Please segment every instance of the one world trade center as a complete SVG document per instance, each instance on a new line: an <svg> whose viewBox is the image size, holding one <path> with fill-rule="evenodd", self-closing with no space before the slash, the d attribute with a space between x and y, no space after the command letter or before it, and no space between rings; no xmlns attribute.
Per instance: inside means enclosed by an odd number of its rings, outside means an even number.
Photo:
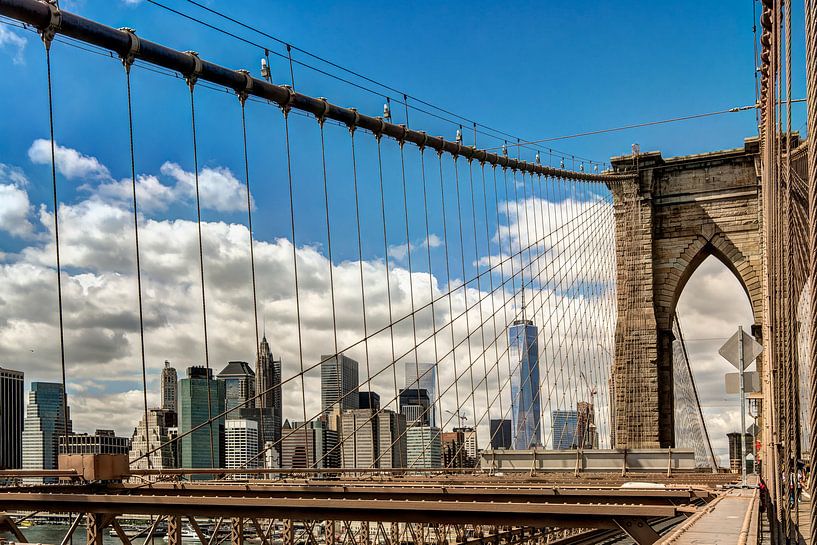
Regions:
<svg viewBox="0 0 817 545"><path fill-rule="evenodd" d="M522 450L542 446L540 420L540 394L539 357L537 338L538 329L530 319L515 320L508 329L509 351L512 366L511 387L512 429L513 449Z"/></svg>

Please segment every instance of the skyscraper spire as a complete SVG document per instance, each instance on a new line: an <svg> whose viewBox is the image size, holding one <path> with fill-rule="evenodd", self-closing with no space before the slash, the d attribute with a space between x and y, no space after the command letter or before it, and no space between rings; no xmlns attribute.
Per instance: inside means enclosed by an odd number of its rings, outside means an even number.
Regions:
<svg viewBox="0 0 817 545"><path fill-rule="evenodd" d="M273 373L273 366L274 360L266 336L264 335L259 345L256 363L256 385L257 391L260 396L257 402L257 406L261 408L271 407L271 393L266 391L272 386Z"/></svg>
<svg viewBox="0 0 817 545"><path fill-rule="evenodd" d="M256 408L259 412L259 421L261 428L259 435L262 445L268 441L279 441L282 419L281 360L275 360L272 353L264 332L264 334L258 348L258 353L256 363L256 392L258 396L256 400Z"/></svg>
<svg viewBox="0 0 817 545"><path fill-rule="evenodd" d="M521 318L523 321L526 320L525 295L524 271L523 269L521 276L521 296L522 300L521 305Z"/></svg>

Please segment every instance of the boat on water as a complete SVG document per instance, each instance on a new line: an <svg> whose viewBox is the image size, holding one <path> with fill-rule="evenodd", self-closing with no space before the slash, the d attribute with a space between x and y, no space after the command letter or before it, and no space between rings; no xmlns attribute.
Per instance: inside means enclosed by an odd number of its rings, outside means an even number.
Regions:
<svg viewBox="0 0 817 545"><path fill-rule="evenodd" d="M127 537L130 539L146 536L150 529L150 526L128 525L122 525L122 529ZM153 538L164 537L167 535L166 526L160 525L153 530ZM110 528L108 534L113 537L119 537L114 528Z"/></svg>
<svg viewBox="0 0 817 545"><path fill-rule="evenodd" d="M199 537L193 529L189 524L185 524L182 529L181 533L181 537L183 541L199 541ZM202 532L205 538L208 540L210 539L210 534L202 528ZM169 540L166 531L163 539L165 542Z"/></svg>

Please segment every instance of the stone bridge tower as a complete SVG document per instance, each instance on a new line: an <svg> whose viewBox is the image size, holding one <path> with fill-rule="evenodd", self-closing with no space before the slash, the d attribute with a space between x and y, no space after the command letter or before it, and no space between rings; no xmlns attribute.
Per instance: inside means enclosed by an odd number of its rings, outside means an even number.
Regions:
<svg viewBox="0 0 817 545"><path fill-rule="evenodd" d="M719 259L735 274L749 297L754 315L753 335L759 336L763 320L762 285L762 224L757 139L748 139L742 148L666 159L658 151L612 158L612 165L617 172L637 172L636 179L610 186L613 196L616 231L618 307L615 355L611 383L613 446L620 448L674 447L674 394L672 366L673 317L680 294L695 269L711 254Z"/></svg>

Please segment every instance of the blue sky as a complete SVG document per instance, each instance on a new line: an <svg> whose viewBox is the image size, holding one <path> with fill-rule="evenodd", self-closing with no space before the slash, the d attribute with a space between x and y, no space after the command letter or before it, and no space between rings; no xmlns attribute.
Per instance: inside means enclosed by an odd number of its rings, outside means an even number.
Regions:
<svg viewBox="0 0 817 545"><path fill-rule="evenodd" d="M538 139L753 104L752 0L714 2L419 2L415 3L211 1L207 4L297 46L440 107L524 139ZM121 209L101 207L87 212L97 201L123 202L115 184L130 176L124 74L120 61L56 43L52 49L57 143L82 155L86 169L83 176L59 175L60 200L86 212L66 218L67 237L82 230L89 219L115 224ZM44 243L47 230L33 219L39 206L51 210L50 165L31 151L33 142L48 135L44 50L35 34L0 23L0 105L0 163L23 174L33 228L0 229L0 258L9 263L25 262L19 256ZM183 196L158 203L145 217L168 220L161 228L171 229L175 220L196 218L187 185L192 163L188 90L183 80L138 68L133 73L137 174L148 176ZM62 0L63 8L114 27L132 26L141 37L183 50L195 50L208 60L258 75L262 51L177 16L144 0ZM741 146L744 138L756 134L754 113L747 112L545 144L570 155L602 161L629 152L632 143L673 156ZM246 219L239 199L243 173L239 103L233 94L198 87L196 95L200 164L218 183L237 184L231 194L219 194L205 204L204 219L237 236L230 227ZM265 104L247 103L249 151L256 238L271 242L290 233L283 121L279 111ZM322 191L320 135L314 119L292 114L290 121L298 243L325 250ZM345 128L326 124L326 147L336 262L357 258L349 138ZM383 258L376 145L371 137L356 138L365 259ZM86 356L100 365L99 377L76 379L76 392L95 392L101 401L114 394L133 394L123 409L131 420L138 392L115 369L129 354L116 345L128 339L107 331L104 345ZM374 115L381 115L384 98L295 64L296 90ZM382 141L388 246L395 247L405 242L401 220L400 153L394 141ZM288 64L274 53L286 53L283 45L233 25L224 28L270 48L274 82L291 84ZM80 241L91 257L94 247L118 275L127 272L128 239L111 251L102 232L97 240ZM157 300L173 291L158 281L167 260L179 258L168 250L147 260L147 288L155 287ZM412 110L410 126L453 139L458 125ZM423 197L416 184L409 184L410 238L416 249L425 237L419 217ZM400 95L355 78L295 51L294 58L399 99ZM55 379L45 367L14 360L27 348L1 349L0 355L10 367L30 365L41 378ZM220 26L227 23L183 0L159 0L165 4ZM150 366L160 366L172 343L156 334L148 343ZM453 162L443 157L449 225L456 224L456 209L451 207ZM73 273L86 296L101 280L82 277L90 269L78 258ZM432 235L443 236L439 185L431 205ZM801 13L795 13L794 66L802 66ZM465 267L473 272L472 258L496 249L481 244L476 252L465 234ZM420 175L417 150L406 147L407 177L416 181ZM457 233L450 232L452 278L461 277ZM437 243L431 259L436 279L445 282L443 252ZM439 184L437 157L426 155L428 184ZM458 164L464 200L468 201L468 165ZM794 96L804 96L804 74L794 72ZM218 247L209 264L230 258L228 245ZM173 339L178 347L195 347L195 334ZM804 105L794 105L794 128L804 124ZM479 134L479 146L500 146L503 140ZM193 300L198 294L184 282L176 294ZM172 325L181 318L170 309L157 320ZM36 348L54 357L53 337ZM404 122L403 108L393 102L394 121ZM472 127L464 121L465 144L472 144ZM579 196L591 203L600 187ZM225 324L236 317L228 307L222 316ZM533 151L523 149L522 157L533 161ZM565 196L553 192L548 199L559 202ZM542 151L543 162L560 162ZM414 265L425 271L425 260Z"/></svg>
<svg viewBox="0 0 817 545"><path fill-rule="evenodd" d="M601 2L489 3L323 3L209 2L211 6L306 50L445 109L528 140L748 105L754 101L751 0L710 3ZM118 62L57 43L53 46L57 140L61 144L98 157L117 179L129 175L123 71ZM198 50L202 56L230 67L247 68L257 75L262 51L142 0L110 2L74 0L64 2L65 8L109 25L134 27L141 36L183 50ZM187 90L180 80L142 70L133 70L137 171L156 174L167 160L192 170ZM672 156L740 146L743 138L756 133L752 110L711 118L543 144L571 154L600 161L629 151L632 143ZM34 139L47 136L43 49L33 34L17 31L29 41L22 51L7 43L0 69L14 76L0 80L0 92L14 108L7 108L0 122L2 133L15 137L0 139L0 161L25 167L26 151ZM238 101L226 93L199 88L197 97L201 163L242 172ZM259 203L285 202L285 184L264 184L264 178L285 176L281 115L264 104L248 105L252 191ZM376 116L381 113L384 99L295 64L296 89ZM319 136L314 120L292 115L292 143L298 187L308 195L322 183L316 150ZM273 78L277 83L291 83L283 45L225 21L186 1L166 0L165 4L270 48ZM351 166L345 129L327 125L327 148L330 176ZM412 110L411 125L452 139L458 126ZM365 190L378 173L364 169L374 163L375 149L364 144L357 149L364 198L378 194ZM344 73L295 51L295 58L399 99L399 95ZM282 236L289 226L262 213L257 219L259 231ZM304 217L310 218L321 211L318 199L300 199ZM305 243L320 241L309 220L297 228ZM36 184L29 193L35 202L48 200L48 185ZM349 190L336 193L340 210L352 207ZM395 144L384 143L384 161L398 161ZM804 124L804 105L794 105L796 129ZM501 140L479 135L480 146L501 146ZM803 73L795 73L795 96L803 90ZM60 187L64 199L72 199L75 185ZM404 121L403 108L393 104L394 121ZM795 66L802 55L802 40L795 39ZM35 175L48 176L48 164L31 169ZM472 142L472 129L464 122L465 144ZM396 169L386 168L386 187L393 185L389 177ZM338 245L339 257L354 252ZM534 151L523 150L523 157L532 161ZM543 151L543 161L560 162ZM172 211L189 218L190 209ZM795 37L801 32L795 13ZM567 158L567 167L581 163Z"/></svg>
<svg viewBox="0 0 817 545"><path fill-rule="evenodd" d="M534 139L750 104L754 101L751 0L709 3L621 2L518 2L511 5L490 2L393 4L377 2L323 3L209 2L212 6L292 43L439 106L523 138ZM259 51L143 1L111 2L76 0L65 3L66 8L115 27L132 26L144 37L184 50L192 49L221 64L258 71ZM721 117L554 143L552 147L599 160L628 151L632 142L639 142L643 150L660 149L668 156L738 146L742 137L755 133L751 111ZM58 107L58 130L63 139L78 140L113 129L107 121L122 115L121 103L98 100L94 113L72 108L65 100L88 101L104 96L113 99L123 91L116 65L59 45L55 47L55 80L61 101ZM18 157L32 138L43 131L41 110L42 48L32 39L24 52L25 65L13 65L9 56L2 58L4 72L15 75L2 81L2 93L14 103L32 105L8 110L2 121L4 130L14 129L21 137L2 141L0 155ZM297 89L373 114L381 113L383 99L295 66ZM137 96L153 93L149 108L160 118L179 108L184 88L141 73L135 83ZM456 128L413 112L413 125L451 137ZM185 1L167 0L165 4L218 25L227 23ZM281 53L284 48L269 39L232 26L228 29ZM273 56L274 81L289 84L289 70L283 60ZM186 125L180 123L165 136L186 138ZM165 153L155 158L144 148L143 164L168 160ZM126 167L124 156L108 161L113 170ZM803 91L803 73L795 73L795 90ZM795 106L796 128L803 120L803 106ZM795 60L802 57L802 40L795 40ZM120 143L115 137L108 143L112 153ZM68 81L73 70L81 71L82 77ZM401 108L394 106L396 121L402 118ZM318 63L297 53L296 60ZM795 15L795 37L800 32Z"/></svg>

